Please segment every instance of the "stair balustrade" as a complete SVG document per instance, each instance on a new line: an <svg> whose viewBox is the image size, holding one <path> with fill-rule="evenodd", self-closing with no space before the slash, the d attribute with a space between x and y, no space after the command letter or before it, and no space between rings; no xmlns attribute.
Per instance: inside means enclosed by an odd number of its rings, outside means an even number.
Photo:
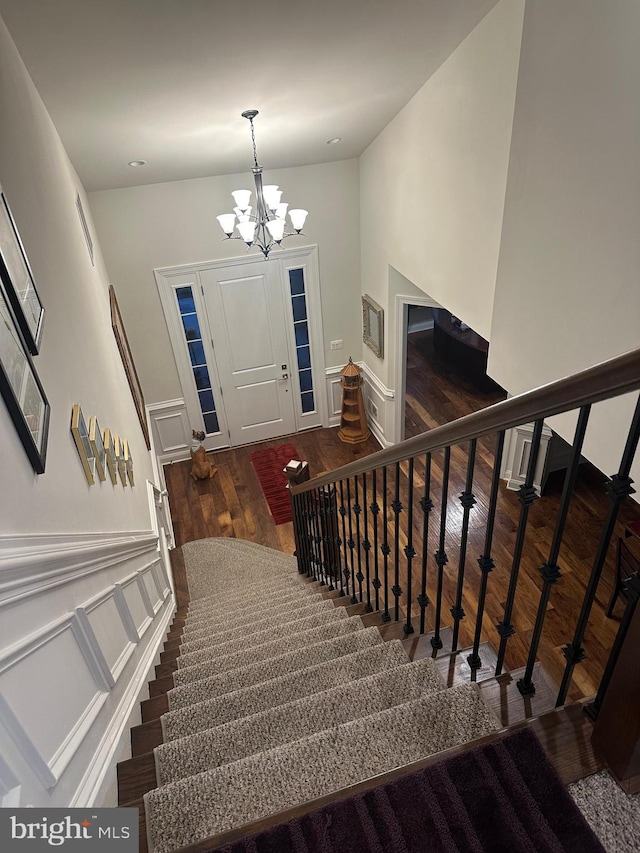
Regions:
<svg viewBox="0 0 640 853"><path fill-rule="evenodd" d="M503 672L511 638L515 635L514 617L531 507L540 497L534 485L544 420L554 415L576 410L577 424L547 560L539 568L542 583L533 630L528 641L526 667L517 687L524 696L535 693L534 668L554 587L563 580L558 563L592 405L640 389L640 350L635 350L569 377L501 402L302 483L290 484L299 570L348 596L351 603L380 614L380 623L402 622L404 634L429 634L434 654L443 647L445 589L451 602L451 653L459 650L465 614L465 588L478 580L476 622L464 630L474 637L467 659L472 675L482 667L481 642L486 632L486 603L489 592L505 604L501 620L496 626L497 650L496 676ZM585 659L584 638L621 504L634 492L629 474L640 436L640 405L637 401L618 471L608 479L605 489L610 505L600 536L576 625L567 625L567 642L563 649L566 665L556 704L565 704L576 664ZM524 485L518 489L519 516L508 566L501 552L499 566L509 582L504 590L491 577L498 561L494 544L501 495L500 474L507 430L530 422L534 425ZM488 498L479 500L478 441L482 440L482 465L490 457L491 468ZM476 559L480 574L468 572L470 531L485 537L482 552ZM448 500L455 472L465 470L464 485L457 504ZM604 701L605 682L591 710L594 718ZM452 573L448 554L457 552L457 569ZM433 512L439 512L439 527L430 524Z"/></svg>

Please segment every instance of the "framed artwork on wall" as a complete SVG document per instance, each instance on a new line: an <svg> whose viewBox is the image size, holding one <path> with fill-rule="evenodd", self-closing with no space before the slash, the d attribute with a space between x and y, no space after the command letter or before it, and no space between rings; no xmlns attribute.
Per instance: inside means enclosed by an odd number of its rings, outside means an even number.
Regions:
<svg viewBox="0 0 640 853"><path fill-rule="evenodd" d="M109 287L111 315L111 323L123 363L144 437L148 449L150 449L150 443L147 425L144 399L125 331L113 286Z"/></svg>
<svg viewBox="0 0 640 853"><path fill-rule="evenodd" d="M363 342L375 353L378 358L383 358L384 352L383 340L384 330L384 311L378 304L367 295L362 296L363 314Z"/></svg>
<svg viewBox="0 0 640 853"><path fill-rule="evenodd" d="M117 461L115 455L115 449L114 438L109 428L106 428L104 432L103 441L105 452L106 465L112 484L116 486L117 480L117 468L116 470Z"/></svg>
<svg viewBox="0 0 640 853"><path fill-rule="evenodd" d="M74 404L72 411L71 427L71 431L84 472L88 484L92 486L95 482L94 474L95 472L95 459L92 449L89 434L81 408L79 404Z"/></svg>
<svg viewBox="0 0 640 853"><path fill-rule="evenodd" d="M95 415L90 418L89 427L89 440L95 461L95 467L100 481L106 481L106 454L101 431Z"/></svg>
<svg viewBox="0 0 640 853"><path fill-rule="evenodd" d="M127 485L126 472L124 453L124 446L125 440L116 435L114 437L114 445L116 465L123 487Z"/></svg>
<svg viewBox="0 0 640 853"><path fill-rule="evenodd" d="M5 288L0 283L0 392L18 434L33 468L37 474L44 474L50 413L50 407L30 356L18 328Z"/></svg>
<svg viewBox="0 0 640 853"><path fill-rule="evenodd" d="M0 274L8 300L27 348L32 355L38 355L44 320L44 309L39 297L25 251L5 196L0 186Z"/></svg>

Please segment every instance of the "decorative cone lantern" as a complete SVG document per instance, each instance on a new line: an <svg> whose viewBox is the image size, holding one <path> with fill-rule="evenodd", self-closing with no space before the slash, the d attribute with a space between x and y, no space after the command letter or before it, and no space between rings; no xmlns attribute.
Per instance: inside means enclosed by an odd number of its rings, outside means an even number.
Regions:
<svg viewBox="0 0 640 853"><path fill-rule="evenodd" d="M341 414L341 423L338 436L342 442L354 444L364 442L371 436L367 425L362 390L363 381L360 369L349 356L349 362L342 370L340 384L343 390L343 396Z"/></svg>

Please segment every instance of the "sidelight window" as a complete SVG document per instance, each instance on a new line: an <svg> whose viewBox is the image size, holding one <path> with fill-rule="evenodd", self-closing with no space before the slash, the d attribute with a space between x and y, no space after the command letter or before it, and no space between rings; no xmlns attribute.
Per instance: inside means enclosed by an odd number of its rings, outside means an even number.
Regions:
<svg viewBox="0 0 640 853"><path fill-rule="evenodd" d="M204 423L206 434L218 433L220 431L209 371L207 365L202 337L191 286L182 286L175 289L176 296L194 379Z"/></svg>
<svg viewBox="0 0 640 853"><path fill-rule="evenodd" d="M296 353L302 412L306 413L314 411L315 407L310 346L304 272L303 268L289 269L289 278L296 349Z"/></svg>

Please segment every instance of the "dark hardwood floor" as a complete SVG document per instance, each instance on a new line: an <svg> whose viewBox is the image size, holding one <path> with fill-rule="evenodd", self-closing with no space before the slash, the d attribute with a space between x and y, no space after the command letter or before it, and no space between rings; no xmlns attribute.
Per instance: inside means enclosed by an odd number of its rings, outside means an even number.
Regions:
<svg viewBox="0 0 640 853"><path fill-rule="evenodd" d="M196 482L189 477L191 462L175 463L164 468L177 545L199 538L217 536L244 538L290 553L294 550L292 523L275 526L250 460L251 447L242 447L210 454L219 471L213 479ZM603 491L604 476L587 463L581 467L559 559L562 576L552 590L539 656L546 678L559 685L565 666L561 647L569 641L576 622L608 502ZM435 358L427 343L411 335L408 348L406 411L407 438L505 398L502 390L480 393ZM512 671L525 665L542 585L539 570L548 555L564 478L561 471L550 476L543 498L531 506L512 624L516 629L508 644L506 667ZM472 645L480 575L477 560L483 549L493 455L493 438L479 441L473 488L478 503L472 510L465 570L463 605L466 616L460 626L459 649ZM520 509L517 493L500 486L493 552L496 567L490 576L482 638L498 647L496 625L503 617ZM591 696L595 692L618 625L618 618L606 619L605 610L613 585L614 571L612 546L584 642L587 659L576 667L569 701ZM336 430L319 429L263 443L264 447L291 441L310 465L313 476L380 449L373 438L360 446L340 443ZM464 489L467 447L455 447L452 452L446 545L449 562L445 570L443 597L443 625L452 625L450 609L455 604L462 508L458 497ZM432 557L436 549L442 481L442 453L435 453L432 462L432 496L436 506L431 516L426 553L428 557L428 597L435 601L435 565ZM424 482L424 460L418 459L415 465L413 544L419 553L413 563L412 593L414 624L417 628L415 597L420 593L422 514L418 505ZM400 466L400 493L404 508L399 538L400 554L407 543L407 462ZM626 522L640 519L640 508L630 500L622 506L615 535L621 535ZM403 590L407 587L406 559L401 557L399 580ZM427 631L433 630L434 607L427 607ZM389 468L389 498L393 496L395 472ZM393 545L393 529L388 535Z"/></svg>

